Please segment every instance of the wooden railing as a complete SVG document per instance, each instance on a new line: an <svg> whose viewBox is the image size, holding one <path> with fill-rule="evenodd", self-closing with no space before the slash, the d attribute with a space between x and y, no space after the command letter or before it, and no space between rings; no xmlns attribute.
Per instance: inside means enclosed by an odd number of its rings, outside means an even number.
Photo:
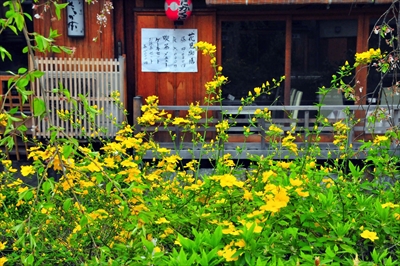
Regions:
<svg viewBox="0 0 400 266"><path fill-rule="evenodd" d="M49 137L50 133L48 129L53 126L64 129L65 134L72 137L81 138L85 138L84 130L89 136L96 130L92 129L91 124L87 115L80 116L79 113L85 113L82 105L78 105L79 109L75 111L72 101L68 102L62 94L56 92L61 86L69 91L71 97L79 102L79 94L85 95L90 106L97 106L98 110L103 110L103 113L95 118L95 124L99 127L107 129L106 133L100 133L99 136L104 136L113 137L118 129L107 117L111 115L118 122L123 121L123 110L120 110L113 101L111 95L113 91L119 91L122 102L126 94L125 83L125 58L121 57L118 59L90 59L68 58L36 58L38 70L43 71L44 75L32 84L32 89L38 97L44 99L50 112L47 120L43 119L37 122L35 133L39 137ZM73 121L63 121L57 116L57 111L64 111L66 110L73 115ZM78 127L75 123L77 118L80 124Z"/></svg>
<svg viewBox="0 0 400 266"><path fill-rule="evenodd" d="M225 151L235 155L235 148L239 145L237 140L243 141L243 126L249 126L249 120L253 117L256 110L267 108L273 113L272 123L278 125L285 131L290 130L295 124L297 138L296 142L301 145L309 138L308 134L313 131L314 126L316 122L316 115L319 108L316 106L246 106L239 110L239 106L200 106L213 113L213 122L209 124L208 128L199 128L200 133L206 131L211 133L216 131L215 125L222 119L230 119L231 114L233 116L239 115L235 118L236 124L229 128L230 140L225 146ZM327 118L329 122L334 122L346 119L345 109L348 109L349 114L359 118L359 122L351 128L349 135L349 143L356 147L360 146L358 140L371 138L371 134L384 134L388 128L399 125L400 112L400 106L354 105L345 106L341 105L330 105L328 106L322 106L320 110L328 110L332 113ZM268 129L269 125L265 120L257 118L256 127L249 127L256 138L251 138L251 143L247 139L246 147L247 151L256 154L263 154L269 147L268 139L265 133L265 129ZM191 147L191 143L186 143L179 137L183 135L181 127L175 126L171 126L167 128L161 126L157 128L157 132L170 131L176 135L174 142L170 141L161 140L161 145L173 148L181 148L180 155L185 154L184 148ZM142 97L134 97L133 111L135 127L136 131L154 132L155 127L141 127L137 122L137 118L141 116ZM319 141L321 146L336 149L332 144L334 130L332 126L320 128L322 132L321 136L327 136ZM190 106L161 106L160 104L159 109L172 113L172 117L179 117L183 111L188 111ZM367 118L378 108L382 108L381 112L385 112L388 118L386 121L378 121L373 124L369 123ZM299 118L295 119L289 118L291 113L296 110L299 112ZM202 120L199 124L200 125L206 121ZM193 150L188 156L192 156Z"/></svg>
<svg viewBox="0 0 400 266"><path fill-rule="evenodd" d="M22 159L26 152L29 147L28 143L24 140L32 135L31 129L33 120L31 117L32 112L32 108L30 99L29 97L27 101L23 102L21 96L17 91L14 86L10 91L8 87L8 81L14 76L10 75L0 75L0 89L1 93L0 102L3 109L8 112L13 109L17 111L13 115L22 121L12 121L12 125L15 129L22 125L26 126L29 129L21 135L16 131L10 132L14 144L12 149L9 149L7 145L0 147L0 150L4 151L8 159L14 157L18 160ZM0 131L2 134L5 129L5 126L0 126Z"/></svg>

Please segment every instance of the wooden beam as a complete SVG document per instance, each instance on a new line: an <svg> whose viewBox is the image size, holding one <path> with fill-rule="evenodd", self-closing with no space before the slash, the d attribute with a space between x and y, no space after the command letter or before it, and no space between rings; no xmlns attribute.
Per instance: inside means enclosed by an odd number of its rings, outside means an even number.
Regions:
<svg viewBox="0 0 400 266"><path fill-rule="evenodd" d="M143 8L144 6L144 0L136 0L135 3L135 7L139 7ZM127 2L131 2L133 1L129 1Z"/></svg>

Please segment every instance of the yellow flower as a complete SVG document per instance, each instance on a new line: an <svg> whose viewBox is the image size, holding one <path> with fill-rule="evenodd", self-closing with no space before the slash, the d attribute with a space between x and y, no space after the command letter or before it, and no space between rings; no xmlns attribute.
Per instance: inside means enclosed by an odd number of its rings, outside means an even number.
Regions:
<svg viewBox="0 0 400 266"><path fill-rule="evenodd" d="M233 225L229 225L229 227L222 230L222 232L223 234L238 235L242 233L242 230L235 229L237 228L232 224Z"/></svg>
<svg viewBox="0 0 400 266"><path fill-rule="evenodd" d="M74 229L73 228L73 233L76 233L82 230L81 226L80 226L78 223Z"/></svg>
<svg viewBox="0 0 400 266"><path fill-rule="evenodd" d="M383 209L384 208L389 207L391 208L395 208L399 207L399 204L394 204L391 202L386 203L381 205Z"/></svg>
<svg viewBox="0 0 400 266"><path fill-rule="evenodd" d="M163 218L160 218L156 221L154 222L157 224L170 223L170 221L168 221L165 217L161 217Z"/></svg>
<svg viewBox="0 0 400 266"><path fill-rule="evenodd" d="M371 62L372 62L372 60L382 58L381 51L379 48L377 49L370 48L368 51L360 53L356 53L355 58L356 56L356 64L367 64Z"/></svg>
<svg viewBox="0 0 400 266"><path fill-rule="evenodd" d="M174 118L174 119L172 123L173 125L188 124L190 123L190 120L185 119L181 117L178 117Z"/></svg>
<svg viewBox="0 0 400 266"><path fill-rule="evenodd" d="M234 186L239 187L243 187L244 183L242 181L238 181L235 176L234 176L230 174L224 174L226 175L218 176L214 176L210 177L211 180L215 180L220 182L221 187L230 187L230 188Z"/></svg>
<svg viewBox="0 0 400 266"><path fill-rule="evenodd" d="M0 266L2 266L9 260L5 257L1 257L0 260Z"/></svg>
<svg viewBox="0 0 400 266"><path fill-rule="evenodd" d="M211 55L215 54L216 50L216 46L206 42L201 41L197 43L192 46L194 47L201 51L203 55Z"/></svg>
<svg viewBox="0 0 400 266"><path fill-rule="evenodd" d="M21 166L21 173L23 176L27 176L35 173L34 167L30 165L28 166Z"/></svg>
<svg viewBox="0 0 400 266"><path fill-rule="evenodd" d="M254 225L255 225L253 231L255 233L261 233L262 229L262 227L258 225L256 224L258 223L249 222L245 224L245 225L248 230Z"/></svg>
<svg viewBox="0 0 400 266"><path fill-rule="evenodd" d="M244 239L240 239L239 241L235 243L235 245L241 248L245 247L246 245L246 243Z"/></svg>
<svg viewBox="0 0 400 266"><path fill-rule="evenodd" d="M384 136L376 136L373 141L374 144L379 145L379 144L388 140L388 137Z"/></svg>
<svg viewBox="0 0 400 266"><path fill-rule="evenodd" d="M101 165L97 160L92 162L87 166L87 169L91 172L100 172L104 169L101 166Z"/></svg>
<svg viewBox="0 0 400 266"><path fill-rule="evenodd" d="M243 198L244 199L249 201L254 199L253 198L252 192L249 191L245 189L244 191Z"/></svg>
<svg viewBox="0 0 400 266"><path fill-rule="evenodd" d="M276 176L276 173L275 173L271 170L268 171L263 173L262 177L263 176L262 182L263 181L265 184L271 176Z"/></svg>
<svg viewBox="0 0 400 266"><path fill-rule="evenodd" d="M5 242L0 242L0 251L5 249L6 247L7 241Z"/></svg>
<svg viewBox="0 0 400 266"><path fill-rule="evenodd" d="M293 186L300 186L304 183L302 181L296 178L297 179L294 179L290 178L290 184Z"/></svg>
<svg viewBox="0 0 400 266"><path fill-rule="evenodd" d="M292 162L277 162L277 166L278 166L284 169L288 169L290 167L291 163Z"/></svg>
<svg viewBox="0 0 400 266"><path fill-rule="evenodd" d="M287 206L282 203L282 202L270 200L270 201L266 202L268 203L260 207L260 210L268 211L274 213L278 212L282 207Z"/></svg>
<svg viewBox="0 0 400 266"><path fill-rule="evenodd" d="M176 239L174 242L175 246L176 245L182 246L179 240L180 239Z"/></svg>
<svg viewBox="0 0 400 266"><path fill-rule="evenodd" d="M304 197L308 197L309 196L309 192L306 192L302 191L302 188L298 188L295 190L299 196Z"/></svg>
<svg viewBox="0 0 400 266"><path fill-rule="evenodd" d="M155 248L154 246L153 253L160 253L161 252L161 248L157 246Z"/></svg>
<svg viewBox="0 0 400 266"><path fill-rule="evenodd" d="M233 243L226 245L223 250L218 251L218 253L217 254L222 257L224 257L227 262L231 261L235 261L238 260L238 256L234 257L232 256L236 253L237 249L232 249L231 247Z"/></svg>
<svg viewBox="0 0 400 266"><path fill-rule="evenodd" d="M255 87L254 90L257 96L258 95L261 93L261 88L259 87Z"/></svg>
<svg viewBox="0 0 400 266"><path fill-rule="evenodd" d="M23 192L28 190L30 188L26 187L19 187L17 191L19 194Z"/></svg>
<svg viewBox="0 0 400 266"><path fill-rule="evenodd" d="M379 236L378 238L376 232L371 231L367 230L365 230L359 235L362 237L366 239L369 239L374 242L375 240L379 239Z"/></svg>
<svg viewBox="0 0 400 266"><path fill-rule="evenodd" d="M280 128L274 125L272 125L269 127L269 131L270 131L276 134L282 134L283 132L284 131Z"/></svg>

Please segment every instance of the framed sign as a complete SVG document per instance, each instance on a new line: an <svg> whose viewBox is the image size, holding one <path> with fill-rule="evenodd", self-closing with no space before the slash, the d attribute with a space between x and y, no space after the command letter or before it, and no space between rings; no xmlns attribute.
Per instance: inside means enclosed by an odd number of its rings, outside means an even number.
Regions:
<svg viewBox="0 0 400 266"><path fill-rule="evenodd" d="M156 29L142 28L141 52L142 72L197 72L197 51L193 46L197 41L197 29Z"/></svg>
<svg viewBox="0 0 400 266"><path fill-rule="evenodd" d="M84 14L84 0L68 0L67 13L67 24L68 36L73 37L84 37L85 35Z"/></svg>

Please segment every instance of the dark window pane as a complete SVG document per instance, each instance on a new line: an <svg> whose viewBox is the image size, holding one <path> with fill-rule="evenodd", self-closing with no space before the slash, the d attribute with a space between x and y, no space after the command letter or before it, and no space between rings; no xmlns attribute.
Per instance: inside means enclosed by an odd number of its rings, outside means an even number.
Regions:
<svg viewBox="0 0 400 266"><path fill-rule="evenodd" d="M332 75L336 73L339 66L342 66L347 59L350 63L354 63L354 56L356 52L357 20L307 20L303 21L294 21L292 33L292 58L291 81L292 87L303 92L302 105L311 105L318 101L317 94L318 88L322 86L329 87Z"/></svg>
<svg viewBox="0 0 400 266"><path fill-rule="evenodd" d="M261 86L264 82L269 81L273 78L279 79L284 73L285 45L285 22L281 21L224 21L222 24L222 65L224 68L224 74L228 76L229 82L223 89L223 95L225 99L229 93L237 99L247 95L249 91L256 87ZM267 102L273 100L264 97L261 101Z"/></svg>
<svg viewBox="0 0 400 266"><path fill-rule="evenodd" d="M26 46L26 42L22 32L17 35L12 31L6 28L0 35L0 46L4 47L12 56L12 62L6 56L4 62L0 57L0 74L4 74L9 71L17 72L18 68L23 67L28 67L28 55L22 53L23 48ZM24 11L32 16L32 10L31 6L32 2L30 1L25 1L23 5ZM27 26L29 32L33 32L33 25L32 21L27 18L25 18ZM4 7L1 3L0 5L0 17L5 17L5 13L8 9L8 6Z"/></svg>

